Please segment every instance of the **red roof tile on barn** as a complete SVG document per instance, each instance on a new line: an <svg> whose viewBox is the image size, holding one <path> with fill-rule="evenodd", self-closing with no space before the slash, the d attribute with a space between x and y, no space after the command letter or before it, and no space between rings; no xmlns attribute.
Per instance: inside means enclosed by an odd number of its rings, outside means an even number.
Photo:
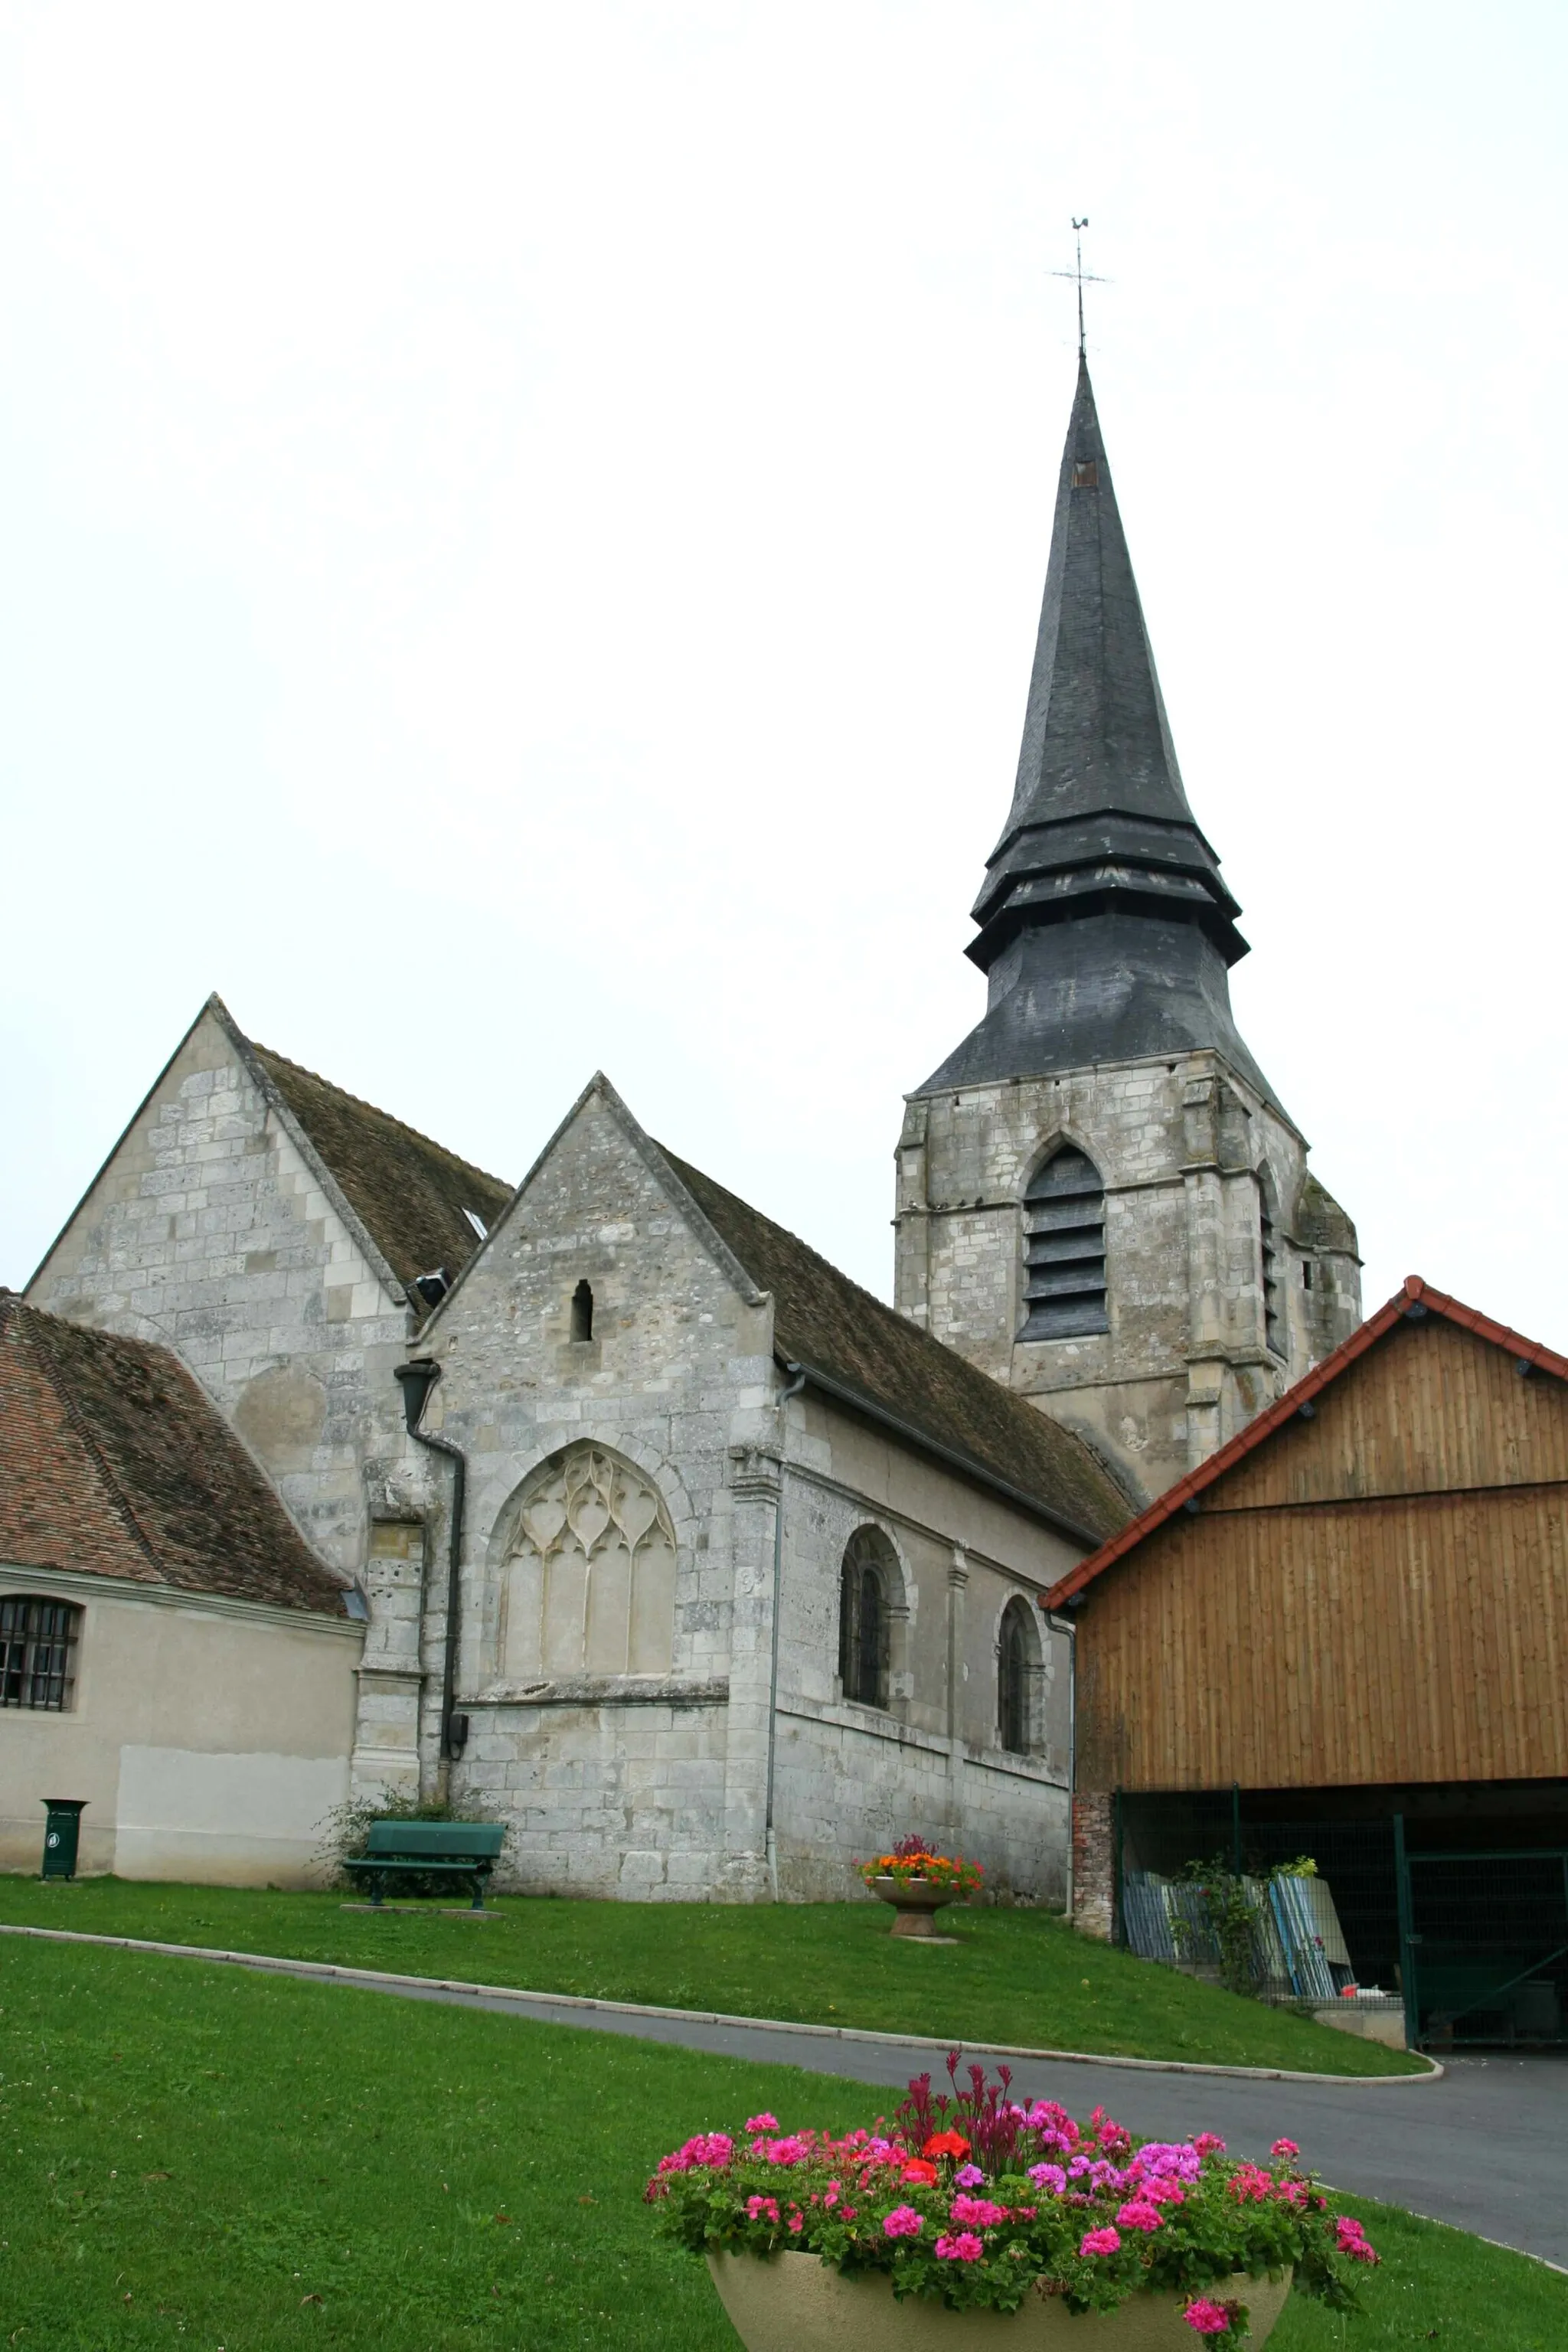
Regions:
<svg viewBox="0 0 1568 2352"><path fill-rule="evenodd" d="M0 1563L14 1568L91 1574L340 1617L347 1615L343 1587L311 1553L254 1462L183 1366L163 1348L71 1324L0 1292Z"/></svg>
<svg viewBox="0 0 1568 2352"><path fill-rule="evenodd" d="M1331 1354L1204 1463L1175 1484L1047 1591L1040 1606L1052 1610L1065 1604L1298 1414L1307 1403L1415 1309L1436 1313L1514 1356L1522 1364L1568 1381L1568 1358L1517 1332L1411 1276L1397 1293Z"/></svg>

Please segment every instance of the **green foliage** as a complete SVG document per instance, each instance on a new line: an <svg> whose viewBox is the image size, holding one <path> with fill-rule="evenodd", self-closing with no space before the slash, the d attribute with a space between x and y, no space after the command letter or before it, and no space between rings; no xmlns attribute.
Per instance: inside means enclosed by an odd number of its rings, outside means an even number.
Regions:
<svg viewBox="0 0 1568 2352"><path fill-rule="evenodd" d="M4 1939L0 1957L0 2340L24 2352L736 2352L703 2266L649 2231L640 2189L658 2154L700 2126L768 2108L842 2130L866 2111L861 2085L471 2011L127 1952ZM1292 2297L1270 2352L1374 2352L1436 2342L1447 2352L1557 2352L1568 2339L1568 2283L1542 2266L1394 2210L1352 2200L1385 2260L1365 2283L1366 2317L1349 2322Z"/></svg>
<svg viewBox="0 0 1568 2352"><path fill-rule="evenodd" d="M1426 2072L1424 2061L1224 1991L1077 1934L1057 1916L1022 1909L952 1906L942 1927L958 1940L917 1953L889 1935L889 1911L878 1901L773 1906L620 1903L488 1896L485 1915L344 1909L342 1895L95 1880L65 1883L0 1877L0 1917L164 1941L253 1951L647 2003L964 2040L1360 2074Z"/></svg>
<svg viewBox="0 0 1568 2352"><path fill-rule="evenodd" d="M1244 1880L1226 1866L1222 1857L1208 1864L1189 1863L1181 1875L1196 1889L1205 1927L1218 1949L1222 1981L1227 1990L1239 1996L1253 1992L1258 1978L1257 1929L1262 1916L1261 1906L1248 1895ZM1195 1937L1192 1921L1178 1916L1172 1924L1178 1948L1190 1948Z"/></svg>
<svg viewBox="0 0 1568 2352"><path fill-rule="evenodd" d="M376 1799L354 1800L332 1810L323 1821L315 1860L328 1885L352 1888L354 1879L342 1867L343 1862L364 1856L373 1825L384 1821L486 1824L492 1819L471 1801L455 1806L441 1799L411 1797L384 1792ZM400 1898L450 1897L450 1885L439 1875L429 1876L408 1873L400 1877L397 1893ZM506 1842L510 1842L510 1830L508 1822Z"/></svg>

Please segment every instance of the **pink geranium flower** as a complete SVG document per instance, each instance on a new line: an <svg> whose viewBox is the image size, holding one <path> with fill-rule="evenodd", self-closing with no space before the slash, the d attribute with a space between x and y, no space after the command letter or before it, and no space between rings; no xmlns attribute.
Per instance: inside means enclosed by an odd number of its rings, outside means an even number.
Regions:
<svg viewBox="0 0 1568 2352"><path fill-rule="evenodd" d="M1270 2156L1277 2159L1296 2158L1301 2152L1297 2143L1287 2137L1281 2137L1271 2144Z"/></svg>
<svg viewBox="0 0 1568 2352"><path fill-rule="evenodd" d="M1162 2228L1164 2218L1158 2206L1143 2198L1135 2198L1121 2205L1117 2213L1117 2222L1122 2227L1150 2232Z"/></svg>
<svg viewBox="0 0 1568 2352"><path fill-rule="evenodd" d="M1003 2222L1007 2217L1008 2208L993 2201L961 2194L954 2197L951 2210L951 2219L961 2225L973 2228L983 2228Z"/></svg>
<svg viewBox="0 0 1568 2352"><path fill-rule="evenodd" d="M1225 2305L1207 2298L1198 2297L1187 2305L1183 2315L1187 2324L1198 2333L1214 2336L1229 2332L1230 2315Z"/></svg>
<svg viewBox="0 0 1568 2352"><path fill-rule="evenodd" d="M889 2238L911 2237L920 2233L923 2227L922 2216L915 2210L906 2204L896 2208L884 2218L883 2226L884 2234Z"/></svg>
<svg viewBox="0 0 1568 2352"><path fill-rule="evenodd" d="M1192 2145L1200 2158L1226 2153L1226 2142L1219 2136L1209 2133L1201 2133L1194 2138Z"/></svg>
<svg viewBox="0 0 1568 2352"><path fill-rule="evenodd" d="M1039 2188L1057 2195L1066 2194L1068 2175L1062 2167L1047 2162L1042 2162L1029 2168L1028 2177Z"/></svg>
<svg viewBox="0 0 1568 2352"><path fill-rule="evenodd" d="M938 2238L935 2250L938 2258L968 2262L981 2260L984 2252L982 2239L970 2231L954 2235L945 2235Z"/></svg>
<svg viewBox="0 0 1568 2352"><path fill-rule="evenodd" d="M746 2209L748 2218L753 2221L764 2218L775 2224L779 2221L780 2216L778 2202L773 2198L761 2195L752 2195L748 2199Z"/></svg>
<svg viewBox="0 0 1568 2352"><path fill-rule="evenodd" d="M777 2118L770 2113L763 2112L746 2120L745 2130L750 2134L777 2132L781 2129Z"/></svg>
<svg viewBox="0 0 1568 2352"><path fill-rule="evenodd" d="M964 2189L973 2189L984 2184L984 2175L981 2168L967 2162L958 2169L953 2176L956 2186Z"/></svg>
<svg viewBox="0 0 1568 2352"><path fill-rule="evenodd" d="M1108 2255L1120 2251L1121 2240L1118 2231L1113 2227L1108 2225L1086 2233L1080 2244L1079 2254L1084 2257Z"/></svg>

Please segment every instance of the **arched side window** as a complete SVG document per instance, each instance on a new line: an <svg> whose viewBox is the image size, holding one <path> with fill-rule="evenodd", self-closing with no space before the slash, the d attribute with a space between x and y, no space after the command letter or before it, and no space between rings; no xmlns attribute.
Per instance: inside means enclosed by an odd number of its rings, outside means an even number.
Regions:
<svg viewBox="0 0 1568 2352"><path fill-rule="evenodd" d="M1093 1162L1078 1148L1065 1144L1037 1171L1025 1194L1025 1319L1020 1335L1024 1339L1046 1339L1108 1332L1104 1187Z"/></svg>
<svg viewBox="0 0 1568 2352"><path fill-rule="evenodd" d="M1284 1318L1281 1258L1274 1213L1273 1192L1266 1176L1259 1179L1261 1278L1263 1290L1266 1345L1273 1354L1283 1359L1288 1352Z"/></svg>
<svg viewBox="0 0 1568 2352"><path fill-rule="evenodd" d="M650 1478L626 1459L591 1444L578 1444L540 1465L522 1489L503 1567L502 1674L506 1680L528 1681L553 1675L668 1674L672 1665L677 1546L669 1513Z"/></svg>
<svg viewBox="0 0 1568 2352"><path fill-rule="evenodd" d="M591 1286L584 1279L577 1283L571 1300L570 1339L574 1343L587 1343L593 1340L594 1300Z"/></svg>
<svg viewBox="0 0 1568 2352"><path fill-rule="evenodd" d="M65 1712L72 1706L81 1610L71 1603L28 1596L0 1596L0 1706Z"/></svg>
<svg viewBox="0 0 1568 2352"><path fill-rule="evenodd" d="M1036 1753L1040 1748L1040 1688L1043 1667L1040 1640L1034 1610L1023 1596L1014 1595L1003 1612L998 1636L998 1735L1001 1749L1022 1756Z"/></svg>
<svg viewBox="0 0 1568 2352"><path fill-rule="evenodd" d="M841 1568L839 1622L839 1678L844 1697L869 1706L886 1708L889 1705L891 1655L891 1617L900 1597L901 1584L897 1561L887 1538L873 1527L858 1529L847 1547Z"/></svg>

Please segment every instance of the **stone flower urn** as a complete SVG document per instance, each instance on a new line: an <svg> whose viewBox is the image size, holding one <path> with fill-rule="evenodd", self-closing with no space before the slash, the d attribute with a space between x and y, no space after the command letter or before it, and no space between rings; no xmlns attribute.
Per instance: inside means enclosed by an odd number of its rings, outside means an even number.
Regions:
<svg viewBox="0 0 1568 2352"><path fill-rule="evenodd" d="M895 2300L887 2273L841 2273L813 2254L784 2253L763 2258L721 2251L706 2256L717 2292L746 2352L1196 2352L1205 2339L1196 2336L1183 2317L1184 2295L1137 2292L1113 2312L1073 2316L1058 2297L1031 2295L1016 2314L982 2310L952 2311L923 2295ZM1249 2351L1266 2342L1280 2315L1291 2283L1288 2270L1277 2281L1238 2273L1214 2290L1246 2303L1249 2316Z"/></svg>
<svg viewBox="0 0 1568 2352"><path fill-rule="evenodd" d="M918 1875L907 1879L880 1874L867 1881L873 1894L896 1910L891 1933L895 1937L937 1941L952 1940L938 1937L934 1923L934 1914L958 1898L959 1889Z"/></svg>

